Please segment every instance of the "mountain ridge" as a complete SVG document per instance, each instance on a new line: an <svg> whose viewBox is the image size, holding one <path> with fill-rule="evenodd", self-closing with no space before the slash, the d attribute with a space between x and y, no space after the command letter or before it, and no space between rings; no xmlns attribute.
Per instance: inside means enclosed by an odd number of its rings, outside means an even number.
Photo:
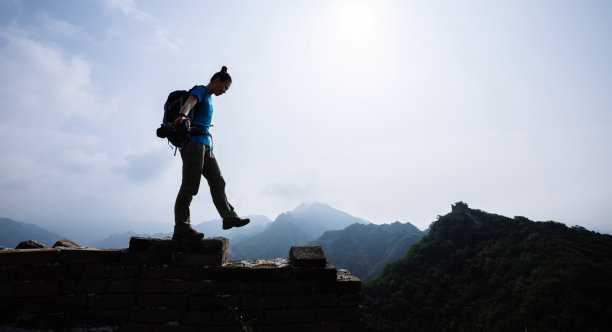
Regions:
<svg viewBox="0 0 612 332"><path fill-rule="evenodd" d="M62 239L63 237L34 224L17 221L9 218L0 218L0 228L3 232L0 232L0 245L13 248L22 241L35 240L50 246L54 244L57 241Z"/></svg>
<svg viewBox="0 0 612 332"><path fill-rule="evenodd" d="M431 226L428 234L410 248L404 258L387 265L377 277L363 285L365 328L372 331L410 330L435 331L443 330L464 331L487 330L499 331L508 330L583 330L602 331L612 325L612 307L608 299L612 296L612 260L612 236L593 232L580 227L570 227L553 221L535 222L523 217L510 218L470 208L467 213L455 211L441 217Z"/></svg>
<svg viewBox="0 0 612 332"><path fill-rule="evenodd" d="M328 260L337 267L350 270L352 274L364 281L370 280L381 272L383 267L388 263L402 258L411 246L423 237L424 233L409 222L404 223L396 222L389 224L352 224L341 230L328 231L315 240L311 241L307 245L317 245L322 246Z"/></svg>

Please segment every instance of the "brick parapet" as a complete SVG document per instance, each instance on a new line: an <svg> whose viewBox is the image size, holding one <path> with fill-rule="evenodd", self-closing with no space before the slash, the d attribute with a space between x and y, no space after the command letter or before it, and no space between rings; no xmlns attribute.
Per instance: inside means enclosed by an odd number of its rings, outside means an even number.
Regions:
<svg viewBox="0 0 612 332"><path fill-rule="evenodd" d="M345 270L338 270L326 260L324 266L313 266L284 259L245 261L226 261L227 240L219 261L219 252L185 252L146 251L64 247L33 249L5 249L0 251L0 330L56 329L67 330L99 329L116 330L143 330L218 331L251 326L257 331L353 331L362 329L361 281ZM217 256L215 261L202 255ZM177 255L183 258L176 260Z"/></svg>

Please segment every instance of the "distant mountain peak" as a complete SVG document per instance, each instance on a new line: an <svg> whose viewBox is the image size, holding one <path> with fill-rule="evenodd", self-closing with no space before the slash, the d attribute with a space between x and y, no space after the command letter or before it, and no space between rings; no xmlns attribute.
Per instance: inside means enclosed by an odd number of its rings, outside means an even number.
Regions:
<svg viewBox="0 0 612 332"><path fill-rule="evenodd" d="M292 212L299 213L309 210L337 210L330 206L330 205L318 202L304 202L295 208Z"/></svg>

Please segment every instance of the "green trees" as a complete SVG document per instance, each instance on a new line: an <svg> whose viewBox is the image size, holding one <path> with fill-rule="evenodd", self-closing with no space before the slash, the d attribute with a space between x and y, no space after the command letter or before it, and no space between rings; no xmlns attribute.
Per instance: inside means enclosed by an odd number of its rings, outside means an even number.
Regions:
<svg viewBox="0 0 612 332"><path fill-rule="evenodd" d="M604 330L612 324L612 236L595 233L580 227L569 228L557 222L533 222L523 217L509 218L471 209L466 213L454 212L440 218L422 240L413 246L402 260L388 265L378 277L363 286L366 328L373 331L511 331L528 329L529 331Z"/></svg>

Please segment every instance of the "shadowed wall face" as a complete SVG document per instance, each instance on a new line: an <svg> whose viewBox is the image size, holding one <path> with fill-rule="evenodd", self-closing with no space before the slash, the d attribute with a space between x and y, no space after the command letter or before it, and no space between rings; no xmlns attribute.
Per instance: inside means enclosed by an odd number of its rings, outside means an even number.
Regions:
<svg viewBox="0 0 612 332"><path fill-rule="evenodd" d="M346 271L337 269L326 260L320 248L302 250L298 247L292 248L290 259L239 261L225 261L228 239L218 238L194 247L180 247L173 241L131 241L131 248L122 250L83 248L4 249L0 251L0 328L9 330L22 328L49 329L109 327L114 329L129 327L145 329L155 327L195 330L199 327L237 328L252 327L259 329L316 329L323 328L327 331L362 330L361 281Z"/></svg>

